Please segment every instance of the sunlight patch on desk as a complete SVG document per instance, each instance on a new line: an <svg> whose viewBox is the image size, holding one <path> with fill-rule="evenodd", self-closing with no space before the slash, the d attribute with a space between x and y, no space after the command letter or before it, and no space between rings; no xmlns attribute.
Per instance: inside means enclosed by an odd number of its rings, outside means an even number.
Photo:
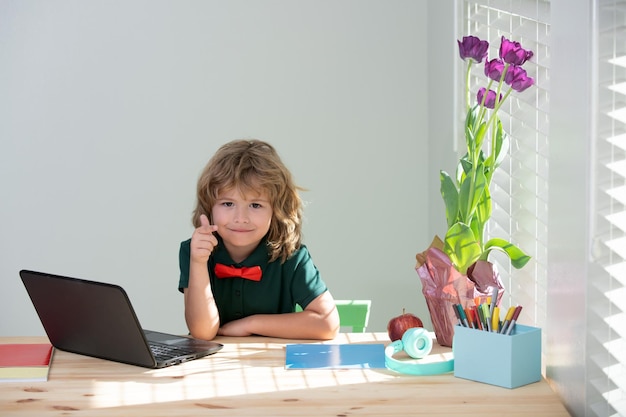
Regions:
<svg viewBox="0 0 626 417"><path fill-rule="evenodd" d="M118 381L102 379L92 382L93 394L91 401L93 407L102 408L192 400L204 400L253 394L259 394L361 384L391 380L396 376L391 371L383 370L377 371L357 369L343 370L334 370L324 369L301 371L284 369L285 344L271 343L231 343L215 355L168 368L147 371L152 379L148 381ZM361 341L357 335L350 336L357 336L349 343L357 343ZM363 341L373 342L370 334L369 339Z"/></svg>

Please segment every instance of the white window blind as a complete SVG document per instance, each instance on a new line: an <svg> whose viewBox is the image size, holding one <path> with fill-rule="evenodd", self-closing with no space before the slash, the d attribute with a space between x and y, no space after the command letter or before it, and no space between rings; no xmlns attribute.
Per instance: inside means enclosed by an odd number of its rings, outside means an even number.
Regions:
<svg viewBox="0 0 626 417"><path fill-rule="evenodd" d="M590 416L626 416L626 1L598 0L597 5L597 40L594 46L597 57L597 113L594 121L596 133L594 167L594 198L592 259L588 284L588 311L587 349L589 353L587 363L587 389L586 414Z"/></svg>
<svg viewBox="0 0 626 417"><path fill-rule="evenodd" d="M549 68L550 5L548 1L526 0L469 1L465 0L461 12L462 36L473 35L490 42L488 60L497 59L502 36L512 41L520 42L523 48L533 50L534 56L523 67L535 81L535 85L521 93L513 92L498 113L504 128L511 138L509 155L495 173L491 186L492 198L492 217L488 225L486 238L501 237L515 244L533 258L522 270L513 269L506 256L492 253L490 259L498 268L506 290L502 303L504 307L523 305L521 323L544 328L546 319L547 243L547 191ZM474 65L473 70L471 92L473 98L480 87L486 87L487 83L483 65ZM461 95L456 101L463 103Z"/></svg>

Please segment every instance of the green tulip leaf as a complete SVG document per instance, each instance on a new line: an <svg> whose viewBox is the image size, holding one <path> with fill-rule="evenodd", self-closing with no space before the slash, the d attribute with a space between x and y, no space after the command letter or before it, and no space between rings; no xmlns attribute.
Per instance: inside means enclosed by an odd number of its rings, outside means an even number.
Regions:
<svg viewBox="0 0 626 417"><path fill-rule="evenodd" d="M495 149L494 151L495 159L492 170L494 170L502 163L504 159L507 155L509 150L509 138L503 128L501 123L498 118L497 123L495 141Z"/></svg>
<svg viewBox="0 0 626 417"><path fill-rule="evenodd" d="M490 191L488 187L489 186L485 186L480 200L477 205L475 211L475 216L472 218L476 220L477 229L475 230L475 234L478 240L481 242L483 241L482 233L484 229L487 222L491 216L492 212L492 208Z"/></svg>
<svg viewBox="0 0 626 417"><path fill-rule="evenodd" d="M485 245L485 250L481 258L482 259L487 260L489 252L493 249L497 249L502 251L508 255L511 261L511 265L517 269L520 269L526 265L531 258L531 257L524 253L520 248L509 242L503 239L499 238L493 238L488 241Z"/></svg>
<svg viewBox="0 0 626 417"><path fill-rule="evenodd" d="M466 155L462 158L460 159L459 164L457 171L457 180L460 184L463 180L472 170L472 164L469 160L466 153Z"/></svg>
<svg viewBox="0 0 626 417"><path fill-rule="evenodd" d="M476 130L476 125L478 122L479 107L480 106L476 105L469 109L466 118L465 131L466 145L469 153L472 154L475 152L477 143L475 139L474 133Z"/></svg>
<svg viewBox="0 0 626 417"><path fill-rule="evenodd" d="M447 225L450 227L457 221L458 213L458 201L459 201L457 188L449 174L444 171L440 171L440 180L441 182L440 191L445 204Z"/></svg>
<svg viewBox="0 0 626 417"><path fill-rule="evenodd" d="M502 125L499 119L497 119L497 123L495 129L495 134L494 149L485 164L486 168L486 173L488 180L492 176L497 167L499 167L507 155L509 151L510 142L509 137L503 129Z"/></svg>
<svg viewBox="0 0 626 417"><path fill-rule="evenodd" d="M471 220L469 226L474 236L475 241L479 243L479 245L481 244L482 236L482 232L483 230L479 221L475 215Z"/></svg>
<svg viewBox="0 0 626 417"><path fill-rule="evenodd" d="M449 257L451 261L462 274L466 273L468 267L478 260L481 254L481 249L480 245L476 240L470 227L462 223L457 223L448 229L444 241L444 251Z"/></svg>
<svg viewBox="0 0 626 417"><path fill-rule="evenodd" d="M473 184L470 177L465 178L460 187L459 194L459 211L461 221L469 223L474 215L476 208L483 197L483 195L487 187L486 178L482 169L478 169L472 173L476 176Z"/></svg>
<svg viewBox="0 0 626 417"><path fill-rule="evenodd" d="M483 122L483 123L480 124L473 140L474 142L474 149L479 151L483 143L484 138L487 132L487 124Z"/></svg>

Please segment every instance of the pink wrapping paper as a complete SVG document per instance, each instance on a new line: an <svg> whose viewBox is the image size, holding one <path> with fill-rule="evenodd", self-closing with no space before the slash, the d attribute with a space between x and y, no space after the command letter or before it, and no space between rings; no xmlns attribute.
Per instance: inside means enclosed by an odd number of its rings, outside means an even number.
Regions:
<svg viewBox="0 0 626 417"><path fill-rule="evenodd" d="M494 286L498 286L498 297L497 304L499 305L504 289L496 269L491 263L484 261L479 261L468 270L469 278L457 271L446 254L438 248L431 246L420 258L425 262L415 268L422 282L422 292L426 300L437 341L440 345L451 347L454 333L454 326L459 322L453 310L453 304L461 304L465 309L474 304L474 297L481 297L485 300L489 297Z"/></svg>

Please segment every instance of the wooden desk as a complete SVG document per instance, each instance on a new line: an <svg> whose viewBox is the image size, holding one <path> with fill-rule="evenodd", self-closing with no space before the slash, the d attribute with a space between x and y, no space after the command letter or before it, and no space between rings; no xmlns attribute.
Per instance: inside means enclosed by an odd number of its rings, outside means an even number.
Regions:
<svg viewBox="0 0 626 417"><path fill-rule="evenodd" d="M285 344L295 341L258 337L218 339L225 345L223 350L212 356L165 369L152 370L78 355L56 350L53 360L48 381L35 383L0 383L0 416L159 416L176 417L201 415L222 416L337 416L430 415L565 416L569 415L545 381L511 390L457 378L451 374L425 377L404 375L388 370L288 370L284 368ZM389 342L385 333L341 334L332 343ZM42 342L45 338L13 338L3 337L0 343L19 343Z"/></svg>

